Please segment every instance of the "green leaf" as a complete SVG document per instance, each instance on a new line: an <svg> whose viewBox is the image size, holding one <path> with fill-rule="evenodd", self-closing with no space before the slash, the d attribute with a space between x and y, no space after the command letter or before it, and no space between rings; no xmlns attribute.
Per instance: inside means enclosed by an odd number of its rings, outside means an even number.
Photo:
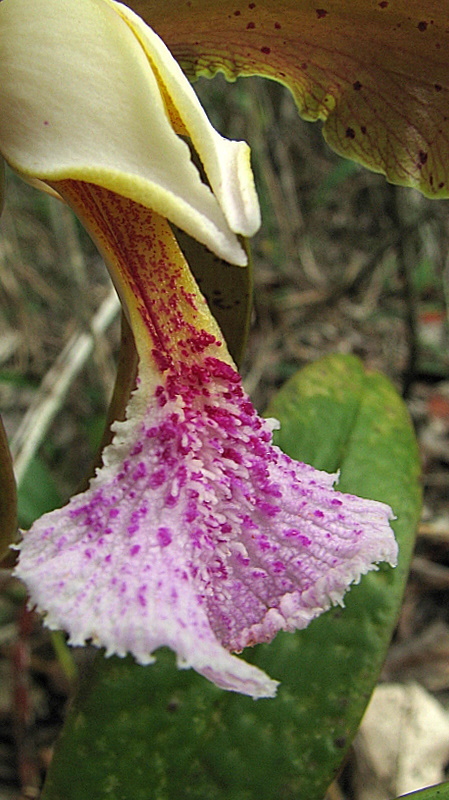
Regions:
<svg viewBox="0 0 449 800"><path fill-rule="evenodd" d="M449 783L443 783L438 785L402 796L400 797L409 798L412 800L449 800Z"/></svg>
<svg viewBox="0 0 449 800"><path fill-rule="evenodd" d="M128 4L161 36L191 78L223 71L228 79L233 80L240 75L264 75L288 86L295 97L300 114L307 120L324 120L323 133L328 142L337 152L387 176L391 182L414 187L431 197L447 197L449 192L449 65L447 57L449 41L449 4L436 0L324 0L319 5L313 0L257 0L253 2L228 0L170 0L169 8L158 0L128 0Z"/></svg>
<svg viewBox="0 0 449 800"><path fill-rule="evenodd" d="M62 499L51 473L43 460L38 457L34 457L31 462L20 483L18 490L18 512L20 527L29 528L35 520L43 514L61 505Z"/></svg>
<svg viewBox="0 0 449 800"><path fill-rule="evenodd" d="M284 449L321 467L341 470L340 488L391 503L397 516L394 526L400 546L400 564L395 570L385 567L364 577L347 595L346 609L333 609L296 634L279 634L273 643L246 650L244 656L282 682L276 699L254 701L236 694L223 692L193 672L175 670L173 653L160 649L155 665L140 668L130 659L97 657L72 706L49 773L43 800L173 800L321 800L340 766L367 703L385 655L399 609L409 563L420 505L419 466L416 443L407 411L391 384L380 375L365 372L358 359L337 355L314 364L289 381L268 410L284 423L279 436Z"/></svg>
<svg viewBox="0 0 449 800"><path fill-rule="evenodd" d="M0 417L0 560L7 552L10 544L15 540L17 531L17 495L11 456L9 449L6 434Z"/></svg>

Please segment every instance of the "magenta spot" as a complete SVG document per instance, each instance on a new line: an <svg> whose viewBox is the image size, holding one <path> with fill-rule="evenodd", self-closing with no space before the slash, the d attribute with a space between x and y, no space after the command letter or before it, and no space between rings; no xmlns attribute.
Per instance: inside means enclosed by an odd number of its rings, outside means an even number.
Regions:
<svg viewBox="0 0 449 800"><path fill-rule="evenodd" d="M140 604L142 608L147 606L147 602L145 594L146 594L147 586L148 585L144 585L139 588L137 596L139 604Z"/></svg>
<svg viewBox="0 0 449 800"><path fill-rule="evenodd" d="M163 386L158 386L155 391L155 396L157 400L158 404L161 408L165 406L167 402L167 399L165 390ZM151 435L150 431L148 431L146 435L147 437Z"/></svg>
<svg viewBox="0 0 449 800"><path fill-rule="evenodd" d="M315 512L314 510L314 517L322 519L324 517L324 513L320 510L316 510Z"/></svg>
<svg viewBox="0 0 449 800"><path fill-rule="evenodd" d="M254 408L250 402L244 401L241 405L242 410L249 416L254 416L256 412Z"/></svg>
<svg viewBox="0 0 449 800"><path fill-rule="evenodd" d="M257 525L256 524L249 515L242 515L241 520L242 526L244 530L252 530L257 529Z"/></svg>
<svg viewBox="0 0 449 800"><path fill-rule="evenodd" d="M136 481L146 476L147 472L146 466L144 462L140 462L134 472L132 476L133 480Z"/></svg>
<svg viewBox="0 0 449 800"><path fill-rule="evenodd" d="M258 544L259 548L262 552L266 552L270 550L271 546L269 540L264 536L260 536L258 539Z"/></svg>
<svg viewBox="0 0 449 800"><path fill-rule="evenodd" d="M84 552L84 555L87 557L85 558L91 559L92 557L92 551L88 549L87 548Z"/></svg>
<svg viewBox="0 0 449 800"><path fill-rule="evenodd" d="M278 30L281 29L281 24L279 22L275 22L274 24L274 28Z"/></svg>
<svg viewBox="0 0 449 800"><path fill-rule="evenodd" d="M166 475L165 470L161 468L161 469L155 471L150 477L148 484L150 488L155 489L160 487L164 483L166 479Z"/></svg>
<svg viewBox="0 0 449 800"><path fill-rule="evenodd" d="M156 364L157 368L162 372L163 372L169 369L173 366L173 362L170 356L156 349L152 349L152 355Z"/></svg>
<svg viewBox="0 0 449 800"><path fill-rule="evenodd" d="M275 561L272 565L273 571L276 574L280 574L284 572L286 568L283 562L279 561Z"/></svg>
<svg viewBox="0 0 449 800"><path fill-rule="evenodd" d="M75 518L79 516L83 513L86 512L88 507L85 505L79 507L74 509L70 509L69 514L70 518Z"/></svg>
<svg viewBox="0 0 449 800"><path fill-rule="evenodd" d="M266 577L266 573L262 570L254 569L251 574L253 578L257 579Z"/></svg>
<svg viewBox="0 0 449 800"><path fill-rule="evenodd" d="M131 536L135 534L139 529L139 524L132 524L127 527L127 532L129 536Z"/></svg>
<svg viewBox="0 0 449 800"><path fill-rule="evenodd" d="M139 443L137 443L131 451L131 456L133 456L137 455L141 453L143 449L143 445L140 441Z"/></svg>
<svg viewBox="0 0 449 800"><path fill-rule="evenodd" d="M246 27L246 29L250 30L251 29L255 29L255 27L256 27L254 22L249 22Z"/></svg>
<svg viewBox="0 0 449 800"><path fill-rule="evenodd" d="M197 529L190 533L190 539L194 547L198 548L199 550L202 546L202 531L199 529Z"/></svg>
<svg viewBox="0 0 449 800"><path fill-rule="evenodd" d="M340 506L342 505L342 501L336 498L335 498L331 500L331 505L336 506L334 507Z"/></svg>
<svg viewBox="0 0 449 800"><path fill-rule="evenodd" d="M203 330L186 340L186 344L188 344L190 348L193 353L201 353L211 345L218 342L217 341L214 335L204 330Z"/></svg>
<svg viewBox="0 0 449 800"><path fill-rule="evenodd" d="M193 522L197 517L199 512L196 503L191 499L188 503L185 515L185 522L189 523Z"/></svg>
<svg viewBox="0 0 449 800"><path fill-rule="evenodd" d="M109 518L113 519L118 517L120 513L119 509L118 508L114 508L109 511Z"/></svg>
<svg viewBox="0 0 449 800"><path fill-rule="evenodd" d="M265 515L269 517L273 517L277 515L280 511L280 507L271 504L263 500L257 499L256 502L256 507Z"/></svg>
<svg viewBox="0 0 449 800"><path fill-rule="evenodd" d="M139 544L138 546L137 544L131 547L129 552L131 556L137 555L141 549Z"/></svg>
<svg viewBox="0 0 449 800"><path fill-rule="evenodd" d="M110 563L111 562L111 558L112 558L111 554L109 554L104 558L106 559L104 559L106 563Z"/></svg>
<svg viewBox="0 0 449 800"><path fill-rule="evenodd" d="M170 530L166 527L160 527L157 532L157 539L158 543L161 547L165 547L169 545L172 541L172 536Z"/></svg>
<svg viewBox="0 0 449 800"><path fill-rule="evenodd" d="M320 19L321 19L327 16L328 12L327 10L320 8L322 9L314 9L316 10L317 18Z"/></svg>

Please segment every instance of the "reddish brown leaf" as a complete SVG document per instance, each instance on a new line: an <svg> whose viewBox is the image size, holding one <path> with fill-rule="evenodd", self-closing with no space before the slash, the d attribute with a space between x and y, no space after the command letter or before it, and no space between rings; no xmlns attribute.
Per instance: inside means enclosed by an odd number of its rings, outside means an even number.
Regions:
<svg viewBox="0 0 449 800"><path fill-rule="evenodd" d="M130 4L161 35L190 77L212 75L221 69L230 80L240 75L265 75L289 86L296 98L301 115L308 120L324 119L324 136L336 151L386 175L391 182L415 187L433 198L449 195L449 5L439 0L326 0L323 5L307 0L169 0L166 4L156 0L131 0Z"/></svg>

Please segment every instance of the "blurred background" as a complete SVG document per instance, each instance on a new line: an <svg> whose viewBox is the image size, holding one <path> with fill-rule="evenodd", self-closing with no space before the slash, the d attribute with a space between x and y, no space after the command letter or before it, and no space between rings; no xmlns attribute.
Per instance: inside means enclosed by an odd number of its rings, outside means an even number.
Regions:
<svg viewBox="0 0 449 800"><path fill-rule="evenodd" d="M252 242L255 288L251 332L242 371L246 388L260 412L287 378L304 365L332 352L357 354L369 368L385 372L405 398L417 430L423 465L424 507L413 565L400 620L381 679L410 689L410 680L422 687L426 700L437 701L444 722L449 696L449 219L447 201L429 201L413 190L388 185L383 177L336 156L324 143L319 125L301 122L289 93L277 84L255 78L241 80L231 86L218 76L212 81L201 80L195 85L213 123L225 136L250 142L264 225ZM26 529L38 515L66 501L84 479L99 445L114 378L120 326L119 306L104 267L92 243L67 207L27 186L8 173L7 204L0 223L0 408L16 462L20 524ZM37 797L79 665L89 653L67 651L63 637L44 632L34 614L26 612L24 590L3 569L0 573L0 800ZM369 772L373 777L368 800L380 800L398 794L398 759L386 779L370 758L362 733L339 780L330 790L332 800L363 800ZM449 758L449 731L444 729L434 769L442 775ZM406 720L416 697L393 699ZM420 738L429 744L429 729ZM432 755L418 757L430 764Z"/></svg>

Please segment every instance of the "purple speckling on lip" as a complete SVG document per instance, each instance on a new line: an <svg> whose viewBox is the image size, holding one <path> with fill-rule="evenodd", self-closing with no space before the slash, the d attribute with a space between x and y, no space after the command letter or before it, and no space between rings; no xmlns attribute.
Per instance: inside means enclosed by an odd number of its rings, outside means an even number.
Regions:
<svg viewBox="0 0 449 800"><path fill-rule="evenodd" d="M140 528L139 524L135 523L127 526L127 532L129 536L131 536L138 532Z"/></svg>
<svg viewBox="0 0 449 800"><path fill-rule="evenodd" d="M147 605L146 593L147 591L147 585L144 585L139 588L137 595L138 601L140 606L142 607L146 607Z"/></svg>
<svg viewBox="0 0 449 800"><path fill-rule="evenodd" d="M130 455L133 456L139 455L142 452L143 448L143 444L142 442L138 442L131 450Z"/></svg>
<svg viewBox="0 0 449 800"><path fill-rule="evenodd" d="M336 493L333 487L336 477L292 461L270 442L274 423L258 418L242 389L238 374L229 365L204 357L196 370L184 363L177 374L169 371L157 397L144 396L148 405L142 417L116 424L120 446L109 445L105 467L98 472L87 492L72 499L68 506L44 516L24 537L17 574L27 582L32 600L45 611L48 624L76 631L77 642L84 640L79 621L85 620L84 638L88 640L94 627L98 644L118 653L132 652L138 661L147 663L155 649L166 644L176 651L180 662L193 667L222 687L256 696L272 696L275 684L257 668L230 654L259 641L270 641L278 631L301 627L342 597L350 584L381 560L395 562L397 548L388 522L391 512L385 505ZM148 391L142 382L130 407L144 408L143 397L137 402L138 391Z"/></svg>
<svg viewBox="0 0 449 800"><path fill-rule="evenodd" d="M261 511L265 515L268 517L275 517L281 510L279 506L275 506L261 499L256 499L256 505L257 509Z"/></svg>
<svg viewBox="0 0 449 800"><path fill-rule="evenodd" d="M146 465L144 462L140 462L135 470L134 469L133 476L133 480L136 481L143 478L147 476L147 470Z"/></svg>
<svg viewBox="0 0 449 800"><path fill-rule="evenodd" d="M165 527L160 527L157 532L157 538L158 544L162 547L167 547L172 541L172 535L169 529Z"/></svg>
<svg viewBox="0 0 449 800"><path fill-rule="evenodd" d="M148 482L148 486L153 489L156 489L163 485L166 480L166 470L163 468L154 471L150 477Z"/></svg>

